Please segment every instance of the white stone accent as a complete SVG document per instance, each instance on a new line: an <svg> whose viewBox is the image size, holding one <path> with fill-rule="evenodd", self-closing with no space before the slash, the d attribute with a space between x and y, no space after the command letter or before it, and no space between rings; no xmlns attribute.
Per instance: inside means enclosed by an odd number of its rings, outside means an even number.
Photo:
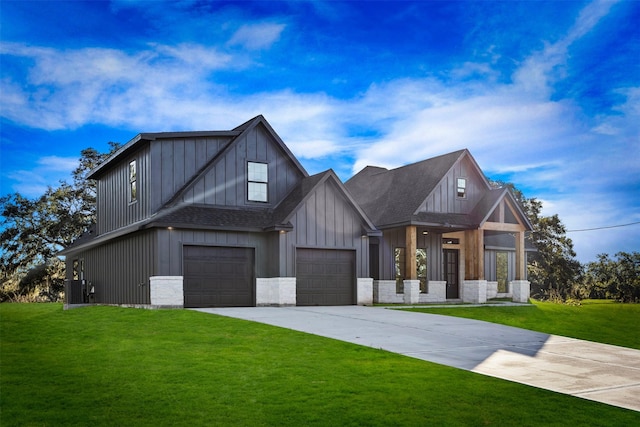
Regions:
<svg viewBox="0 0 640 427"><path fill-rule="evenodd" d="M427 290L429 291L426 293L419 293L419 303L444 302L446 301L446 281L428 281Z"/></svg>
<svg viewBox="0 0 640 427"><path fill-rule="evenodd" d="M296 306L296 277L275 277L273 278L256 278L256 306Z"/></svg>
<svg viewBox="0 0 640 427"><path fill-rule="evenodd" d="M492 299L497 297L498 293L498 282L496 281L487 281L487 293L486 298L488 299Z"/></svg>
<svg viewBox="0 0 640 427"><path fill-rule="evenodd" d="M150 282L150 300L152 306L161 306L184 307L183 276L151 276L149 280Z"/></svg>
<svg viewBox="0 0 640 427"><path fill-rule="evenodd" d="M396 292L396 280L373 280L373 295L375 303L385 303L389 304L396 303L403 303L404 300L403 295Z"/></svg>
<svg viewBox="0 0 640 427"><path fill-rule="evenodd" d="M420 288L420 280L404 280L404 297L403 302L406 304L416 304L419 302Z"/></svg>
<svg viewBox="0 0 640 427"><path fill-rule="evenodd" d="M512 293L512 300L515 302L525 303L528 302L530 295L530 282L526 280L516 280L509 283Z"/></svg>
<svg viewBox="0 0 640 427"><path fill-rule="evenodd" d="M487 297L487 280L464 280L462 288L462 298L463 302L476 303L486 303Z"/></svg>
<svg viewBox="0 0 640 427"><path fill-rule="evenodd" d="M369 305L373 304L373 278L357 278L357 292L356 303L359 305Z"/></svg>

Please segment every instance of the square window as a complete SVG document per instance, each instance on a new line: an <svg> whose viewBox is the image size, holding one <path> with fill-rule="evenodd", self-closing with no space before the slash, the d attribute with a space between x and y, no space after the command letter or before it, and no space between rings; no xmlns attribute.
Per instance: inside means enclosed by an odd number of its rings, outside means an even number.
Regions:
<svg viewBox="0 0 640 427"><path fill-rule="evenodd" d="M268 202L267 193L267 184L263 183L249 182L248 185L248 200L253 201L264 202Z"/></svg>

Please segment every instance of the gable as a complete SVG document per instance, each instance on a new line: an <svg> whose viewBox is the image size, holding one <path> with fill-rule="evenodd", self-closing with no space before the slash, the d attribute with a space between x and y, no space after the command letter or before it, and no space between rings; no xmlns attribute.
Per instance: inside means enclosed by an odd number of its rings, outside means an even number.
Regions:
<svg viewBox="0 0 640 427"><path fill-rule="evenodd" d="M262 121L253 126L249 126L237 137L226 146L221 152L182 189L178 193L171 204L197 204L244 207L271 208L278 204L306 174L306 173L279 140ZM267 165L268 173L267 186L268 202L257 202L248 200L247 177L248 162L253 162Z"/></svg>
<svg viewBox="0 0 640 427"><path fill-rule="evenodd" d="M486 192L490 187L484 175L470 154L466 151L452 166L428 195L416 213L424 212L448 214L470 214L479 201L483 198ZM458 193L458 179L464 180L464 196L461 197Z"/></svg>
<svg viewBox="0 0 640 427"><path fill-rule="evenodd" d="M340 182L332 171L329 171L307 179L318 181L300 201L296 208L286 218L293 224L296 244L315 247L353 247L353 239L358 238L373 231L373 225L348 195Z"/></svg>

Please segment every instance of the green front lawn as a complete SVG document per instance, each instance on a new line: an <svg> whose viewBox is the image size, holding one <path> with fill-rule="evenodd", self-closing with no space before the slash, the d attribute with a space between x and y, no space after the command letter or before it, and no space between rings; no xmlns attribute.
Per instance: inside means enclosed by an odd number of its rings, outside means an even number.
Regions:
<svg viewBox="0 0 640 427"><path fill-rule="evenodd" d="M640 304L627 304L617 303L611 300L584 300L580 306L567 305L545 302L533 301L529 306L481 307L411 308L406 310L412 311L455 316L487 321L558 335L633 348L640 349Z"/></svg>
<svg viewBox="0 0 640 427"><path fill-rule="evenodd" d="M434 364L378 350L264 325L185 310L149 310L108 307L90 307L65 311L57 304L1 304L0 309L1 330L0 365L1 426L89 426L262 425L287 426L320 425L324 426L361 425L466 425L640 425L639 413Z"/></svg>

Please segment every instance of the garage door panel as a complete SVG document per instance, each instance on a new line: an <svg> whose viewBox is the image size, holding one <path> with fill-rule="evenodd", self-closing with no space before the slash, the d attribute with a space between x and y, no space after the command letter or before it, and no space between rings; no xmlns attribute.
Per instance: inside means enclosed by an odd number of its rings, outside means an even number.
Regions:
<svg viewBox="0 0 640 427"><path fill-rule="evenodd" d="M355 252L347 250L309 249L298 249L296 253L297 258L296 263L297 305L349 305L355 303Z"/></svg>
<svg viewBox="0 0 640 427"><path fill-rule="evenodd" d="M184 246L184 289L185 307L236 306L255 306L254 277L254 250L249 248L190 246Z"/></svg>

